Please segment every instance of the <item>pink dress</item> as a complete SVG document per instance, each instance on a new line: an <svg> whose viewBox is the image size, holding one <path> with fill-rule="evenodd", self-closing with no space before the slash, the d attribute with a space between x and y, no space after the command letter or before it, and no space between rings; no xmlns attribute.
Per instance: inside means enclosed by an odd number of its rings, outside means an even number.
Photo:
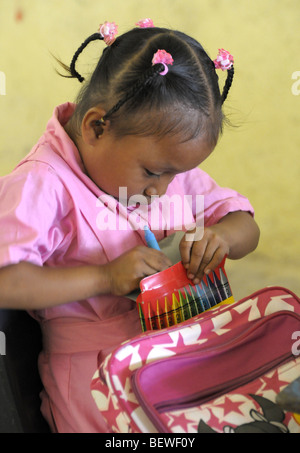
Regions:
<svg viewBox="0 0 300 453"><path fill-rule="evenodd" d="M0 266L26 261L42 266L57 267L91 264L104 264L137 245L146 244L140 226L146 222L154 231L158 240L180 228L177 224L184 217L185 224L195 219L196 195L204 195L204 222L206 226L213 224L229 212L239 210L250 211L253 215L253 210L248 200L233 190L219 187L207 174L198 168L176 176L169 186L165 198L155 200L149 207L137 209L131 206L122 206L113 198L103 193L85 174L78 150L63 128L74 111L74 104L66 103L56 108L45 132L36 145L10 175L0 178ZM53 432L74 433L89 433L109 431L91 396L90 387L92 377L99 363L120 343L140 333L141 329L135 303L128 298L106 295L37 311L31 314L40 322L44 340L44 347L39 359L39 368L44 387L42 394L42 411ZM166 216L164 209L164 200L182 198L187 194L190 196L183 216Z"/></svg>

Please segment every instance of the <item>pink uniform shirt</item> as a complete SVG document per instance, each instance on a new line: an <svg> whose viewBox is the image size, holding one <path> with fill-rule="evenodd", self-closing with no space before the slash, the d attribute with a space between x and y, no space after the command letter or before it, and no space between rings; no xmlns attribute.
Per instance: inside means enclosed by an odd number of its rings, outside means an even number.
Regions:
<svg viewBox="0 0 300 453"><path fill-rule="evenodd" d="M240 210L253 212L253 208L247 199L233 190L219 187L207 174L198 168L176 176L169 186L165 196L155 200L151 205L138 208L121 204L115 199L102 192L85 173L78 150L63 128L74 111L74 104L66 103L56 108L45 132L36 145L10 175L0 178L0 266L28 261L39 266L59 267L89 264L104 264L137 245L145 244L142 228L147 223L159 240L178 229L182 229L194 221L202 218L205 226L213 224L230 212ZM39 367L45 389L42 394L42 410L53 431L66 432L104 432L108 430L90 394L90 382L99 362L120 343L140 333L141 329L135 303L128 298L106 295L37 311L31 314L40 322L44 337L44 349L40 356ZM196 212L197 207L202 206L199 196L203 196L204 210ZM169 210L170 200L177 208ZM184 202L178 210L178 203L185 198Z"/></svg>

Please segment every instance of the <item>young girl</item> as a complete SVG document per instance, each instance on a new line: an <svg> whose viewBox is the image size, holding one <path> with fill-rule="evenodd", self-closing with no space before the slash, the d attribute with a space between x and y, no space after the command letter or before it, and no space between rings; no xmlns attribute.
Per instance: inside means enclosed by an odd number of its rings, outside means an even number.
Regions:
<svg viewBox="0 0 300 453"><path fill-rule="evenodd" d="M191 231L181 240L180 253L189 277L196 283L207 272L214 269L226 254L233 259L241 258L257 247L259 232L253 217L253 210L247 199L230 189L221 188L198 167L213 151L221 131L223 122L222 105L228 94L234 73L231 56L223 49L214 63L200 44L181 32L153 27L151 21L141 21L137 27L115 39L116 24L106 23L83 43L75 54L70 66L70 75L84 81L78 70L78 57L87 45L94 40L104 40L107 45L89 81L84 84L76 104L67 103L56 108L44 134L37 144L11 174L0 179L0 288L0 307L27 309L40 323L43 334L44 347L39 359L39 367L45 390L42 394L42 411L53 432L105 432L109 430L97 409L90 392L90 382L99 362L122 342L140 333L141 329L136 304L125 296L138 287L143 277L165 269L171 264L163 252L146 247L143 228L147 224L159 240L179 229L186 229L190 219L194 222L192 233L199 233L199 219L204 218L204 230L191 241ZM190 202L184 217L168 214L172 199L174 211L179 211L178 203L186 194ZM220 94L216 70L219 65L227 70L227 78L224 88ZM198 195L204 196L204 209L199 210Z"/></svg>

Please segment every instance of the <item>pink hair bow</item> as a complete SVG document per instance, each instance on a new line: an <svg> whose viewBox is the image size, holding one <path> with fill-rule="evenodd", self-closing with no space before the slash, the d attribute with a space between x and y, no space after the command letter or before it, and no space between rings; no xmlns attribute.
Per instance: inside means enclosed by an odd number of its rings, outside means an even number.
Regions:
<svg viewBox="0 0 300 453"><path fill-rule="evenodd" d="M166 65L173 65L174 60L173 59L171 55L164 50L158 50L154 55L152 61L152 65L158 64L159 63L163 64L165 69L161 72L160 71L160 75L166 75L168 71L168 66Z"/></svg>
<svg viewBox="0 0 300 453"><path fill-rule="evenodd" d="M234 60L233 56L227 51L226 50L222 48L223 49L218 49L219 51L217 58L214 61L215 67L216 69L227 70L231 68L233 66Z"/></svg>
<svg viewBox="0 0 300 453"><path fill-rule="evenodd" d="M154 27L154 25L152 19L148 18L141 20L136 23L135 25L136 25L141 28L150 28Z"/></svg>
<svg viewBox="0 0 300 453"><path fill-rule="evenodd" d="M99 28L99 32L102 37L103 37L104 41L108 46L112 45L116 38L116 36L118 32L118 25L115 24L115 22L109 22L105 21L104 24L100 24Z"/></svg>

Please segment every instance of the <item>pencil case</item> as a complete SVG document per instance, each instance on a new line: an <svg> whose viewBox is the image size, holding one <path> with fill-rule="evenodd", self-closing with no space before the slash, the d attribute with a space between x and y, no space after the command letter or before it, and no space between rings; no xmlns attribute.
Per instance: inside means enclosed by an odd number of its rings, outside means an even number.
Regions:
<svg viewBox="0 0 300 453"><path fill-rule="evenodd" d="M163 271L144 278L140 283L140 293L137 298L137 307L143 331L152 330L157 330L172 326L187 320L195 316L220 304L226 304L234 302L234 300L231 289L225 269L225 262L226 258L224 258L218 267L212 272L204 277L200 283L196 285L187 277L187 273L181 262L177 263Z"/></svg>

